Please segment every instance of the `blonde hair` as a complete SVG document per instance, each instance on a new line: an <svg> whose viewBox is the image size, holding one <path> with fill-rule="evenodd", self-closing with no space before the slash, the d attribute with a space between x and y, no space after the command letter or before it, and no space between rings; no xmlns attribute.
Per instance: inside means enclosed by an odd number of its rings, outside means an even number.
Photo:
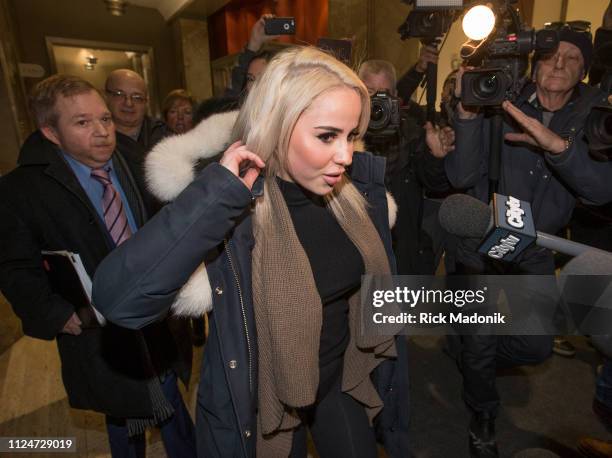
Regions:
<svg viewBox="0 0 612 458"><path fill-rule="evenodd" d="M342 87L349 87L357 92L361 100L361 111L358 129L360 137L366 132L370 116L370 106L369 95L365 86L351 69L330 55L318 49L309 47L295 47L280 53L275 56L252 88L238 116L233 133L233 138L242 140L250 150L259 155L266 164L265 172L266 184L287 169L287 155L291 136L298 119L317 97L327 91ZM365 200L345 175L331 193L325 196L326 202L338 220L344 219L342 207L349 205L363 217L367 216ZM264 235L268 229L266 225L271 204L268 193L264 190L264 196L256 201L254 226L256 236L260 229Z"/></svg>

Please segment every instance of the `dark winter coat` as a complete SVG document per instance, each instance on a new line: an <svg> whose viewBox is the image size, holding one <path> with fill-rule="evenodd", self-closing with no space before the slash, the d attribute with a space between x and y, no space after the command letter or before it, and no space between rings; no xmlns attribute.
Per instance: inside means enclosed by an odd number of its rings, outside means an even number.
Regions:
<svg viewBox="0 0 612 458"><path fill-rule="evenodd" d="M210 333L204 355L198 393L197 412L198 455L204 457L250 457L255 456L257 392L257 340L251 292L251 252L254 244L250 207L253 199L261 190L257 182L252 194L238 178L223 166L213 162L196 176L194 166L203 156L211 156L227 145L235 112L210 117L182 138L168 139L151 153L150 158L155 164L147 164L149 180L161 199L173 199L144 227L103 262L94 279L94 303L109 320L135 330L164 317L172 306L179 313L186 310L210 309L209 319ZM408 372L405 340L398 338L398 358L381 364L372 375L385 407L376 420L377 432L391 457L408 456ZM351 173L353 182L371 204L370 215L392 260L387 204L384 185L384 160L365 153L355 153ZM191 275L204 260L206 267ZM177 166L177 154L183 158Z"/></svg>
<svg viewBox="0 0 612 458"><path fill-rule="evenodd" d="M113 244L104 225L73 172L56 147L37 131L28 138L22 148L16 169L0 180L0 289L21 320L24 333L32 337L57 341L62 367L62 377L71 407L96 411L119 417L148 416L152 414L152 406L143 376L148 373L143 363L148 357L143 332L125 329L112 325L102 328L87 328L78 336L59 333L68 319L75 311L73 305L51 291L42 263L41 250L67 250L79 254L87 272L92 277L101 260L112 250ZM190 373L190 346L176 347L166 321L144 331L148 335L153 335L165 354L154 353L153 365L159 370L173 366L186 383ZM139 227L148 219L134 177L138 170L130 168L122 155L116 152L113 156L113 165Z"/></svg>
<svg viewBox="0 0 612 458"><path fill-rule="evenodd" d="M498 193L510 195L524 201L530 202L536 229L543 232L555 234L569 222L578 195L591 200L601 200L609 190L604 191L600 176L584 173L585 170L591 170L597 166L589 156L588 145L584 136L584 126L591 107L602 100L602 94L599 90L579 83L571 100L562 108L555 112L548 128L561 136L573 138L570 147L563 155L555 156L534 147L504 141L501 154L501 171ZM451 184L457 189L467 189L469 193L483 201L488 201L490 122L482 114L471 120L455 119L456 147L446 158L446 171ZM535 84L526 85L515 105L526 114L542 122L543 116L535 95ZM552 273L552 255L548 250L534 248L524 251L521 263L542 265L543 273ZM476 268L479 256L472 252L473 247L467 248L468 243L462 241L466 248L462 251L460 245L458 259ZM502 133L522 131L506 114Z"/></svg>

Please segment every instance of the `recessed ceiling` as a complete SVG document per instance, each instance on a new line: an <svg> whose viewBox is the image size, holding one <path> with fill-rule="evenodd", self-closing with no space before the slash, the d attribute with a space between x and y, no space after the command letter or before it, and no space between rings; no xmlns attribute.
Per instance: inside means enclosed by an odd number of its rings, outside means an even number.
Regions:
<svg viewBox="0 0 612 458"><path fill-rule="evenodd" d="M191 3L194 1L192 0L129 0L129 4L133 4L135 5L157 9L166 21L170 19Z"/></svg>
<svg viewBox="0 0 612 458"><path fill-rule="evenodd" d="M141 6L145 8L151 8L157 10L163 16L164 20L169 21L179 14L188 16L206 18L230 2L232 0L129 0L127 7L131 5Z"/></svg>
<svg viewBox="0 0 612 458"><path fill-rule="evenodd" d="M180 13L189 16L193 16L205 18L221 8L231 0L129 0L128 5L131 4L138 6L157 9L167 22Z"/></svg>
<svg viewBox="0 0 612 458"><path fill-rule="evenodd" d="M230 2L230 0L191 0L189 3L181 12L182 13L189 16L200 17L207 17L209 16Z"/></svg>

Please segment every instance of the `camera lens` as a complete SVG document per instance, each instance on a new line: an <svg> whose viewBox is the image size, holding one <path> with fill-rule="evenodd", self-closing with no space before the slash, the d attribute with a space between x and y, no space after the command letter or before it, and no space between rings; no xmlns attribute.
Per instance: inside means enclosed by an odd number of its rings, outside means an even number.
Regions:
<svg viewBox="0 0 612 458"><path fill-rule="evenodd" d="M376 103L372 103L371 114L371 120L376 122L380 122L384 117L385 113L383 108L380 104Z"/></svg>
<svg viewBox="0 0 612 458"><path fill-rule="evenodd" d="M605 132L605 136L608 140L608 141L612 143L612 113L608 113L604 118L603 125L603 131Z"/></svg>
<svg viewBox="0 0 612 458"><path fill-rule="evenodd" d="M474 82L473 92L478 99L486 100L494 96L498 93L500 86L499 79L496 74L485 74L477 78Z"/></svg>
<svg viewBox="0 0 612 458"><path fill-rule="evenodd" d="M598 109L594 109L590 118L590 125L588 126L593 133L596 140L601 143L612 146L612 111Z"/></svg>
<svg viewBox="0 0 612 458"><path fill-rule="evenodd" d="M586 122L586 135L590 145L591 153L595 153L595 156L600 159L605 157L605 160L612 160L612 107L607 106L594 107Z"/></svg>
<svg viewBox="0 0 612 458"><path fill-rule="evenodd" d="M374 131L379 131L386 128L390 120L390 115L388 101L384 98L373 97L371 100L371 111L370 120L369 124L368 129Z"/></svg>
<svg viewBox="0 0 612 458"><path fill-rule="evenodd" d="M433 13L429 13L431 14L424 14L421 21L421 26L424 30L425 29L431 28L434 22L434 17Z"/></svg>

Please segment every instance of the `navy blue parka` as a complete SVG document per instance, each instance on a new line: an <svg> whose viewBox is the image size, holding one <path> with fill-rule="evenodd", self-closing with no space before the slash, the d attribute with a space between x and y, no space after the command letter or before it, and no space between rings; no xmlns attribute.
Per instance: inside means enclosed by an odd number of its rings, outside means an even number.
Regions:
<svg viewBox="0 0 612 458"><path fill-rule="evenodd" d="M166 316L179 290L204 260L212 292L213 309L209 316L209 334L202 364L196 411L199 457L255 457L257 399L257 340L251 292L251 253L254 243L252 232L251 203L261 190L261 180L256 182L252 193L239 179L223 166L214 163L207 166L177 198L163 209L131 238L115 250L102 262L94 277L93 296L95 305L110 321L125 327L137 329ZM406 341L397 336L397 358L383 363L371 374L385 407L375 420L377 435L384 445L390 457L408 456L408 374ZM370 216L381 237L394 270L384 178L384 159L367 153L355 153L351 170L352 181L369 203Z"/></svg>

